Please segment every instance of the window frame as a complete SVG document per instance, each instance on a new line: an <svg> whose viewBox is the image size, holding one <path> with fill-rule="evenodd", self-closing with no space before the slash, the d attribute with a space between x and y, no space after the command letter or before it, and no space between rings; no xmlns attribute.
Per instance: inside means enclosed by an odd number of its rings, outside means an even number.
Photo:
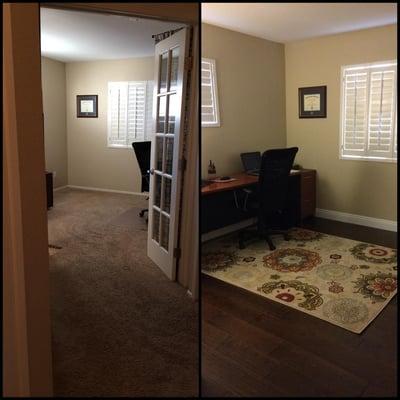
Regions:
<svg viewBox="0 0 400 400"><path fill-rule="evenodd" d="M210 63L211 67L211 82L212 80L211 88L211 92L214 103L214 109L216 118L216 122L203 122L200 114L201 124L201 128L207 128L220 127L221 123L219 110L218 91L217 81L216 66L216 60L204 57L201 57L201 62L205 61L206 62ZM200 82L200 87L202 87L202 82ZM201 107L203 106L201 103Z"/></svg>
<svg viewBox="0 0 400 400"><path fill-rule="evenodd" d="M397 163L397 152L395 149L395 143L397 143L397 101L398 103L397 94L397 59L387 60L375 62L357 64L347 65L341 65L340 84L340 129L339 152L339 159L344 160L376 162L393 163ZM368 154L368 150L365 150L363 155L343 155L345 136L344 122L345 110L345 89L344 87L345 71L351 69L360 69L368 67L379 66L383 67L395 65L396 69L395 80L394 87L395 85L395 92L393 108L394 110L393 122L392 147L392 153L390 158L386 156L385 157L381 157ZM368 146L369 135L369 131L370 85L370 78L368 78L368 90L367 97L368 95L367 110L367 124L366 141Z"/></svg>

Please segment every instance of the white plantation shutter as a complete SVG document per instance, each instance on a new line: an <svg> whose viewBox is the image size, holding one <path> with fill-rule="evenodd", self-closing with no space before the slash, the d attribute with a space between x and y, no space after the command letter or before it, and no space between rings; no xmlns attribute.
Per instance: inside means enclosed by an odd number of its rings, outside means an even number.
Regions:
<svg viewBox="0 0 400 400"><path fill-rule="evenodd" d="M216 127L220 126L219 115L217 92L216 73L215 60L208 59L206 58L202 58L201 67L201 118L202 126L212 127Z"/></svg>
<svg viewBox="0 0 400 400"><path fill-rule="evenodd" d="M397 140L396 136L397 110L396 104L397 100L396 82L397 76L397 62L383 62L379 63L342 67L342 104L341 157L353 159L392 160L397 160Z"/></svg>
<svg viewBox="0 0 400 400"><path fill-rule="evenodd" d="M349 155L363 155L365 151L367 124L367 84L368 76L366 72L349 72L344 79L344 92L345 96L344 103L344 119L343 123L344 137L344 151Z"/></svg>
<svg viewBox="0 0 400 400"><path fill-rule="evenodd" d="M387 68L377 71L371 71L370 84L370 98L368 148L368 153L374 156L392 158L395 138L395 118L396 110L395 106L396 102L396 69L392 67L391 69Z"/></svg>
<svg viewBox="0 0 400 400"><path fill-rule="evenodd" d="M146 106L145 127L145 139L143 140L152 140L153 134L155 131L155 127L153 127L153 98L154 82L152 81L147 81L146 92Z"/></svg>
<svg viewBox="0 0 400 400"><path fill-rule="evenodd" d="M128 82L109 82L108 86L109 90L108 103L108 147L131 147L132 142L139 141L144 141L151 137L152 127L152 94L149 89L152 91L152 82L137 82L132 81Z"/></svg>
<svg viewBox="0 0 400 400"><path fill-rule="evenodd" d="M146 100L146 82L128 82L128 110L127 115L128 129L127 133L128 145L135 141L144 141L145 137L145 122Z"/></svg>
<svg viewBox="0 0 400 400"><path fill-rule="evenodd" d="M123 146L126 142L126 124L124 124L125 117L124 114L126 114L126 89L124 92L124 88L119 85L115 83L109 83L108 110L108 145Z"/></svg>

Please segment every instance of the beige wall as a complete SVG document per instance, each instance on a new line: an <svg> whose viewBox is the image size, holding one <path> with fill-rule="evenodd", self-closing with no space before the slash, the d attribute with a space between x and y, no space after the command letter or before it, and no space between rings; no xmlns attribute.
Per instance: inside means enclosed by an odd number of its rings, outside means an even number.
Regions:
<svg viewBox="0 0 400 400"><path fill-rule="evenodd" d="M345 160L339 160L340 110L340 66L345 65L397 59L397 45L396 36L397 24L383 27L289 43L285 46L286 66L286 96L287 146L299 146L299 152L296 160L304 167L316 169L318 178L317 187L317 207L319 208L391 220L397 220L396 208L397 200L396 171L397 165L392 163ZM298 87L327 85L327 119L298 119Z"/></svg>
<svg viewBox="0 0 400 400"><path fill-rule="evenodd" d="M41 57L42 84L44 121L45 154L46 162L46 171L53 171L53 184L54 188L64 186L68 184L67 156L66 116L66 97L65 74L65 63L44 57Z"/></svg>
<svg viewBox="0 0 400 400"><path fill-rule="evenodd" d="M140 58L121 60L66 63L67 111L68 165L68 185L73 185L116 190L135 192L141 192L141 177L133 149L107 148L107 89L109 81L146 80L153 80L154 61L153 57ZM76 95L98 94L98 118L76 118Z"/></svg>
<svg viewBox="0 0 400 400"><path fill-rule="evenodd" d="M212 159L215 163L218 175L224 175L242 171L240 153L248 151L263 151L269 148L286 147L285 106L285 74L284 45L207 24L202 24L202 57L211 58L216 60L219 107L221 122L221 126L217 128L202 128L202 176L206 177L208 160Z"/></svg>

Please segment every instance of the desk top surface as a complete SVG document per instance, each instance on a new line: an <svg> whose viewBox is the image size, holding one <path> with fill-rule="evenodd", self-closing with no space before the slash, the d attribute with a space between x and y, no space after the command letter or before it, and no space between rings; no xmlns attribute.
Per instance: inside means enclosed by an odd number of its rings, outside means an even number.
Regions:
<svg viewBox="0 0 400 400"><path fill-rule="evenodd" d="M227 190L231 190L242 187L257 183L258 181L258 176L254 176L243 173L231 174L230 177L235 179L234 181L224 182L213 182L201 188L201 194L204 195L210 194Z"/></svg>
<svg viewBox="0 0 400 400"><path fill-rule="evenodd" d="M258 182L258 176L249 175L243 172L239 173L233 174L229 176L236 179L234 181L226 182L213 182L209 184L202 187L201 190L201 194L202 196L224 191L236 189L254 184ZM298 175L302 173L311 170L305 169L294 172L291 172L290 175Z"/></svg>

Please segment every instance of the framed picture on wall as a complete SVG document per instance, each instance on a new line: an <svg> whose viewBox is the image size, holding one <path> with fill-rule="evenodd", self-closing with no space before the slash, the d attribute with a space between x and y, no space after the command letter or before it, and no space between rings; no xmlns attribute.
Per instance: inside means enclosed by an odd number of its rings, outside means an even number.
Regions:
<svg viewBox="0 0 400 400"><path fill-rule="evenodd" d="M326 118L327 114L327 103L326 98L327 86L317 86L311 87L299 88L299 118Z"/></svg>
<svg viewBox="0 0 400 400"><path fill-rule="evenodd" d="M77 117L80 118L97 118L98 116L98 103L97 101L98 95L77 95Z"/></svg>

